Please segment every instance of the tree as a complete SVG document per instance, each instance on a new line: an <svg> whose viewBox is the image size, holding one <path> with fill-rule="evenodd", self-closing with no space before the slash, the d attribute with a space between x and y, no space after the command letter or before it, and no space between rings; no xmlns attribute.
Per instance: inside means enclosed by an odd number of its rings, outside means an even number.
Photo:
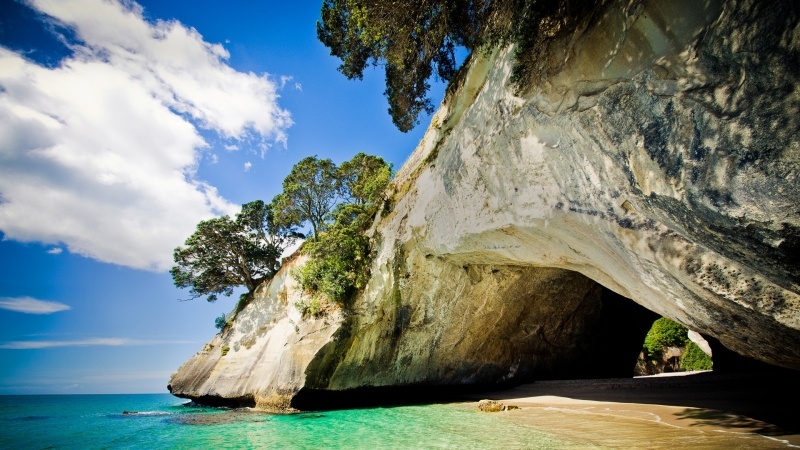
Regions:
<svg viewBox="0 0 800 450"><path fill-rule="evenodd" d="M181 288L190 288L191 299L207 296L209 302L215 301L219 295L230 296L236 286L245 286L248 296L264 281L273 277L280 267L280 257L284 250L295 242L295 238L302 237L292 226L277 222L272 205L257 200L243 205L235 219L225 216L202 221L197 225L197 229L185 242L185 247L177 247L173 254L175 265L170 270L175 286Z"/></svg>
<svg viewBox="0 0 800 450"><path fill-rule="evenodd" d="M315 240L304 244L303 252L312 257L298 274L298 280L305 290L323 294L330 300L344 306L356 291L363 288L369 279L372 247L370 239L366 234L383 200L383 193L391 177L391 166L379 157L359 153L349 161L342 163L338 171L338 185L342 202L337 205L330 215L334 219Z"/></svg>
<svg viewBox="0 0 800 450"><path fill-rule="evenodd" d="M352 203L363 205L375 203L387 185L391 177L391 165L386 163L382 158L360 152L349 161L342 163L339 168L337 178L339 192L345 203Z"/></svg>
<svg viewBox="0 0 800 450"><path fill-rule="evenodd" d="M521 85L530 80L530 68L536 60L535 50L546 40L570 30L583 17L595 10L605 0L422 0L322 0L321 19L317 24L318 39L329 48L332 55L341 59L340 72L350 79L361 79L368 64L384 65L389 112L395 125L404 133L417 125L420 112L432 112L432 105L427 93L430 87L428 81L433 74L443 81L450 81L459 70L455 49L460 47L470 52L512 43L516 43L516 61L513 78Z"/></svg>
<svg viewBox="0 0 800 450"><path fill-rule="evenodd" d="M227 317L224 313L217 317L216 316L214 323L216 328L222 332L228 325Z"/></svg>
<svg viewBox="0 0 800 450"><path fill-rule="evenodd" d="M315 240L324 224L326 218L336 203L338 195L337 182L337 169L334 163L329 159L320 160L315 156L303 159L293 167L290 173L283 181L283 192L272 199L282 223L300 224L306 221L310 222Z"/></svg>
<svg viewBox="0 0 800 450"><path fill-rule="evenodd" d="M455 45L465 45L456 31L463 28L451 25L450 21L459 21L464 15L452 0L435 2L419 1L396 2L355 0L324 0L321 11L321 21L317 23L317 32L319 40L329 47L332 55L343 60L339 70L350 79L361 79L365 68L370 61L375 65L380 61L384 62L386 73L386 95L389 100L389 111L396 126L404 132L412 129L422 111L431 112L433 108L427 93L430 86L427 81L436 67L439 78L449 80L456 72Z"/></svg>

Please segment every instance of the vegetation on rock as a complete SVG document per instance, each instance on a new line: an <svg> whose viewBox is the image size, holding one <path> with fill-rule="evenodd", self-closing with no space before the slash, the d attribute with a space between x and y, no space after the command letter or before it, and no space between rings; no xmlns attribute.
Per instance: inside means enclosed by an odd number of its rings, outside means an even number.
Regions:
<svg viewBox="0 0 800 450"><path fill-rule="evenodd" d="M369 279L372 247L370 238L366 234L383 200L382 194L391 177L391 166L379 157L359 153L353 159L342 164L337 170L338 188L340 202L328 216L330 222L325 224L324 230L312 241L307 241L302 248L303 253L311 256L310 260L296 275L303 289L315 294L322 294L329 300L343 307L356 291L363 288Z"/></svg>
<svg viewBox="0 0 800 450"><path fill-rule="evenodd" d="M295 229L293 224L276 220L273 205L257 200L243 205L241 210L233 220L228 215L201 221L196 230L185 242L185 247L176 248L173 255L176 265L170 270L175 286L181 288L190 288L191 300L205 296L210 303L218 299L218 295L231 296L235 287L245 286L248 298L260 283L273 277L280 267L280 259L284 250L293 244L298 237L302 237Z"/></svg>
<svg viewBox="0 0 800 450"><path fill-rule="evenodd" d="M379 157L359 153L338 167L329 159L319 159L315 156L305 158L295 165L282 184L284 189L269 205L260 200L245 204L234 220L226 216L199 222L196 232L186 240L185 247L176 248L174 254L175 266L170 270L176 287L191 289L192 299L207 295L207 301L215 301L219 295L230 296L237 285L247 288L231 316L235 316L249 301L259 284L272 278L280 268L282 252L303 235L295 229L307 223L312 227L313 238L304 243L303 251L312 258L296 275L303 289L315 295L309 305L299 305L300 310L315 316L323 314L328 310L329 301L344 306L356 290L362 289L369 278L372 244L366 233L384 199L383 193L392 175L391 165ZM221 331L228 325L229 317L223 315L215 319L215 327Z"/></svg>
<svg viewBox="0 0 800 450"><path fill-rule="evenodd" d="M389 103L389 112L395 125L404 132L414 128L421 112L432 112L433 106L427 94L430 87L429 80L433 74L445 82L454 78L460 66L455 54L458 47L470 52L515 43L517 63L512 77L519 86L525 85L537 69L534 63L543 43L575 27L579 19L604 1L554 0L466 0L406 1L324 0L321 10L321 21L316 22L318 39L329 48L332 55L341 59L340 72L350 79L361 79L368 64L385 67L386 89L384 93Z"/></svg>
<svg viewBox="0 0 800 450"><path fill-rule="evenodd" d="M684 347L688 341L688 329L678 323L667 318L662 317L654 322L653 325L645 337L644 348L648 357L652 359L659 358L663 351L668 347Z"/></svg>
<svg viewBox="0 0 800 450"><path fill-rule="evenodd" d="M711 357L704 352L700 347L691 341L686 344L685 350L681 358L680 365L682 369L687 371L708 370L712 369L713 365Z"/></svg>
<svg viewBox="0 0 800 450"><path fill-rule="evenodd" d="M662 317L654 322L645 339L642 352L644 358L637 363L637 374L650 374L673 371L712 370L712 359L698 346L688 338L688 329L672 320ZM677 353L670 354L666 352L670 347L681 350Z"/></svg>
<svg viewBox="0 0 800 450"><path fill-rule="evenodd" d="M215 318L215 328L217 328L221 333L228 326L227 317L224 313L219 316Z"/></svg>

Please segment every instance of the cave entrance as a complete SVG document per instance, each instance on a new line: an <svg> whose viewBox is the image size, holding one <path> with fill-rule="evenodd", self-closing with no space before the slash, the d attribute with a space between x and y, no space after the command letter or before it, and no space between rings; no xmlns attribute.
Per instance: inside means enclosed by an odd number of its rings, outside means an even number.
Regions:
<svg viewBox="0 0 800 450"><path fill-rule="evenodd" d="M560 379L605 378L632 378L635 374L634 370L642 350L643 342L652 325L660 316L630 299L598 284L600 292L593 302L599 301L598 313L595 313L595 320L587 323L586 333L580 340L578 345L583 348L581 360L571 367L565 367L565 373L553 373L551 378Z"/></svg>
<svg viewBox="0 0 800 450"><path fill-rule="evenodd" d="M634 369L634 376L650 376L664 373L702 371L712 370L712 362L710 345L699 333L693 332L682 325L666 317L661 317L655 321L645 337L640 354Z"/></svg>

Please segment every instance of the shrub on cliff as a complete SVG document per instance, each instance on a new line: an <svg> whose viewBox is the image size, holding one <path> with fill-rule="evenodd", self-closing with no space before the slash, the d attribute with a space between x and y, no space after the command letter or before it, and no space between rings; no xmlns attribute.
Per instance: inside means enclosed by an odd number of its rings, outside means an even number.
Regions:
<svg viewBox="0 0 800 450"><path fill-rule="evenodd" d="M215 322L214 323L216 328L221 332L228 326L228 323L226 315L224 313L219 316L215 318Z"/></svg>
<svg viewBox="0 0 800 450"><path fill-rule="evenodd" d="M654 322L653 325L645 337L644 346L647 356L653 359L658 358L666 347L684 347L688 341L688 329L674 321L663 317Z"/></svg>
<svg viewBox="0 0 800 450"><path fill-rule="evenodd" d="M689 341L686 345L685 351L681 358L680 364L682 369L687 371L706 370L711 370L713 365L711 357L705 353L702 349L693 342Z"/></svg>
<svg viewBox="0 0 800 450"><path fill-rule="evenodd" d="M354 292L364 287L369 277L370 251L371 253L370 240L364 233L369 226L374 213L362 205L346 204L337 208L337 219L316 240L307 242L302 251L311 256L310 261L300 270L298 280L304 289L313 293L321 293L337 304L344 305Z"/></svg>

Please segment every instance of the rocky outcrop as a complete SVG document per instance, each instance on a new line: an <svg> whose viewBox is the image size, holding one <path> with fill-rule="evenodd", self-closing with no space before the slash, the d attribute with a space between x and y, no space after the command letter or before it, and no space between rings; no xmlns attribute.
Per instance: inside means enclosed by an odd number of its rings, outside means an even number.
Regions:
<svg viewBox="0 0 800 450"><path fill-rule="evenodd" d="M290 409L291 398L304 384L304 371L319 349L329 341L341 322L341 313L335 312L323 318L303 317L294 303L305 301L290 273L292 268L306 261L302 258L296 258L284 265L283 269L271 281L260 286L251 302L236 316L234 321L187 361L172 375L168 388L174 395L191 399L204 404L258 406L266 410L283 411Z"/></svg>
<svg viewBox="0 0 800 450"><path fill-rule="evenodd" d="M389 206L376 221L374 235L379 245L370 282L349 314L323 321L301 321L290 312L246 313L260 324L279 316L288 324L255 339L288 344L279 364L267 367L255 353L237 356L240 349L206 363L199 353L173 377L172 390L188 396L244 396L267 392L325 392L384 386L454 386L526 381L544 377L596 376L621 370L628 358L603 362L595 355L611 341L636 342L628 367L630 371L652 318L646 310L669 317L740 354L779 366L800 370L800 115L800 31L798 6L791 2L723 1L689 2L616 1L551 47L539 82L520 94L510 84L513 48L476 57L433 119L422 142L396 176ZM209 373L222 381L222 360L233 382L213 387ZM311 343L288 325L291 319L304 332L320 329Z"/></svg>

